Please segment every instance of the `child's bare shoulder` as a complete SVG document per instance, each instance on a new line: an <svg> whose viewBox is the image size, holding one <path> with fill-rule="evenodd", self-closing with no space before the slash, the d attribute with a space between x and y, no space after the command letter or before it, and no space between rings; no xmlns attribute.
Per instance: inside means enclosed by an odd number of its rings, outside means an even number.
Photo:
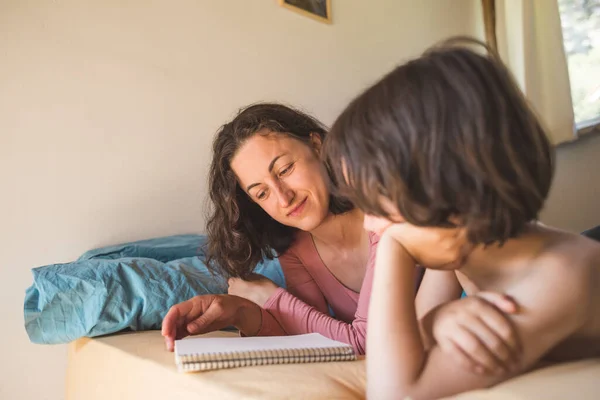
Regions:
<svg viewBox="0 0 600 400"><path fill-rule="evenodd" d="M538 260L544 264L553 265L558 272L563 271L571 275L581 273L591 272L598 268L600 251L600 243L586 237L576 234L546 227L540 228L540 235L542 235L546 244Z"/></svg>
<svg viewBox="0 0 600 400"><path fill-rule="evenodd" d="M526 245L536 248L535 255L532 260L526 261L525 269L528 272L520 277L517 291L525 299L533 301L537 306L549 304L547 293L552 292L556 300L564 304L572 303L582 305L577 309L584 313L585 305L580 303L597 289L600 264L600 244L588 238L575 234L547 227L538 227L528 238Z"/></svg>
<svg viewBox="0 0 600 400"><path fill-rule="evenodd" d="M544 227L540 232L544 239L545 245L535 261L535 278L550 282L553 287L558 290L554 293L566 301L572 297L577 301L579 310L584 312L586 305L597 308L599 300L592 300L600 288L600 243L586 237L572 233ZM593 301L586 301L588 299Z"/></svg>

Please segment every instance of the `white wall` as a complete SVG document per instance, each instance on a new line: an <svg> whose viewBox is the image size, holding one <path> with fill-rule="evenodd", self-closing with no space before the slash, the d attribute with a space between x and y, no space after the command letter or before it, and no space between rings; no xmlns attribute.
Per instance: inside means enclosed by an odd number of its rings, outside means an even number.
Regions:
<svg viewBox="0 0 600 400"><path fill-rule="evenodd" d="M600 225L600 134L588 134L577 141L559 146L556 152L556 172L552 188L544 210L540 219L545 223L575 232L580 232L585 229Z"/></svg>
<svg viewBox="0 0 600 400"><path fill-rule="evenodd" d="M473 33L480 28L475 0L334 0L334 25L321 24L279 7L274 0L95 0L0 0L0 227L1 271L2 360L0 364L0 399L62 399L66 346L37 346L29 344L23 327L22 306L25 288L31 283L30 267L71 260L92 247L136 239L203 230L202 210L212 134L240 106L260 100L278 100L301 106L329 124L350 98L402 59L449 35Z"/></svg>

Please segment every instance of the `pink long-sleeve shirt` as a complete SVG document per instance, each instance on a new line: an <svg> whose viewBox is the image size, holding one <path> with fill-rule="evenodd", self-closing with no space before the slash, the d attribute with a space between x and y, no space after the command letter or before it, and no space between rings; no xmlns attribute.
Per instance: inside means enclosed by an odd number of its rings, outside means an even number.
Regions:
<svg viewBox="0 0 600 400"><path fill-rule="evenodd" d="M279 259L285 276L287 290L280 288L267 300L263 307L261 328L257 335L266 336L311 333L316 332L332 339L351 344L358 354L365 354L366 344L367 315L373 279L376 250L379 238L376 234L370 233L369 238L370 247L368 262L360 294L346 287L333 275L322 261L310 234L306 232L299 232L294 243ZM329 315L328 306L334 311L335 319Z"/></svg>

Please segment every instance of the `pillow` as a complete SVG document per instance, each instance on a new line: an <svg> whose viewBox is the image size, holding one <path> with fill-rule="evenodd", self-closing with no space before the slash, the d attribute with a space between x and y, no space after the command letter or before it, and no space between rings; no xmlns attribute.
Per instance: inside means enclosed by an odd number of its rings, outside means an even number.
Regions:
<svg viewBox="0 0 600 400"><path fill-rule="evenodd" d="M92 337L117 332L125 329L136 330L160 329L162 320L171 306L200 294L225 294L228 288L224 279L211 273L206 267L203 253L199 250L207 239L202 235L182 235L148 240L97 249L84 254L75 262L50 265L33 269L33 285L26 290L24 310L26 330L32 343L51 344L66 343L84 336ZM263 260L254 271L274 281L279 286L286 287L279 260Z"/></svg>
<svg viewBox="0 0 600 400"><path fill-rule="evenodd" d="M186 235L177 235L166 237L145 240L105 247L89 251L80 256L78 261L93 259L116 259L130 257L138 257L149 258L164 262L168 262L174 260L189 257L199 256L204 258L205 254L203 250L206 244L206 236L191 234Z"/></svg>

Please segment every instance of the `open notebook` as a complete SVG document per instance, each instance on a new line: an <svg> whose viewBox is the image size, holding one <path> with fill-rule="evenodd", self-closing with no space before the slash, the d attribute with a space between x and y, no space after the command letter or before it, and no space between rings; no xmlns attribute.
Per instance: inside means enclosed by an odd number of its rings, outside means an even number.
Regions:
<svg viewBox="0 0 600 400"><path fill-rule="evenodd" d="M175 360L179 371L188 372L261 365L298 363L302 363L356 360L356 355L351 346L325 337L316 333L302 335L266 337L201 338L192 338L175 341Z"/></svg>

